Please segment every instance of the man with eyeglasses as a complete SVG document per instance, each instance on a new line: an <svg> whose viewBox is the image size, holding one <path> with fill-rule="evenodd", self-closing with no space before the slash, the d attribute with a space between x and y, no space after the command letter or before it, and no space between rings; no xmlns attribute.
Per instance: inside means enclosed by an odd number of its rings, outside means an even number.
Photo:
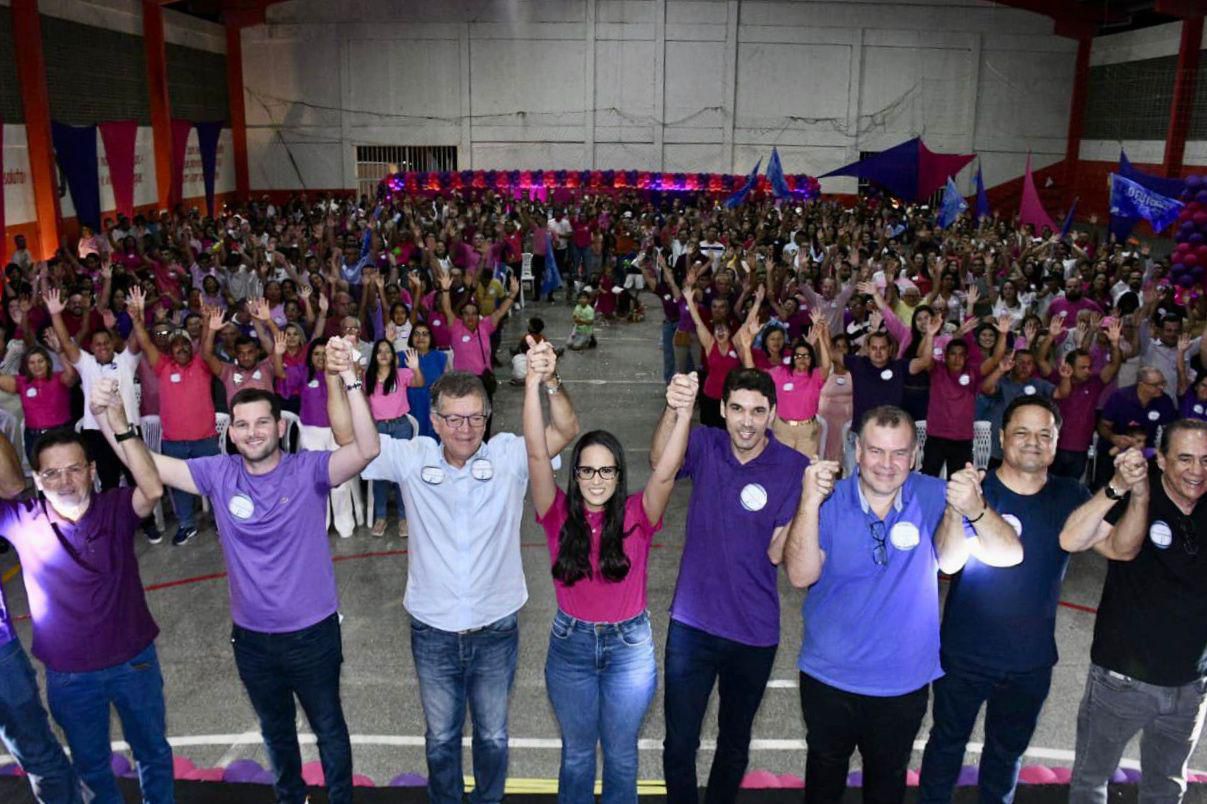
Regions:
<svg viewBox="0 0 1207 804"><path fill-rule="evenodd" d="M404 605L409 614L412 649L426 725L425 746L429 775L428 794L433 804L460 804L464 793L461 743L467 704L473 720L474 791L469 799L476 804L502 802L508 763L508 705L518 657L518 611L528 599L518 539L528 477L525 440L509 432L483 440L491 409L481 379L465 371L450 371L431 385L432 425L440 441L421 436L408 440L382 439L382 454L363 471L364 479L398 482L410 522L408 568ZM556 371L556 354L547 340L528 349L529 366L542 376L551 409L546 438L550 456L558 454L578 432L577 418ZM330 422L338 444L350 439L345 416L333 411Z"/></svg>
<svg viewBox="0 0 1207 804"><path fill-rule="evenodd" d="M257 388L242 389L232 398L229 434L238 454L182 459L154 453L155 468L168 486L193 495L210 497L228 574L232 625L231 640L236 667L257 717L274 777L274 791L281 804L303 804L307 799L297 732L295 698L300 702L316 738L330 803L349 804L352 800L352 749L340 699L340 669L343 661L338 594L325 521L329 490L357 476L379 451L378 433L356 374L350 344L336 337L326 343L326 376L329 416L341 416L350 436L348 445L335 450L287 452L282 449L285 427L277 394Z"/></svg>
<svg viewBox="0 0 1207 804"><path fill-rule="evenodd" d="M844 796L850 757L857 748L863 760L863 789L866 800L880 802L902 801L914 738L925 714L930 683L941 676L938 572L958 573L972 553L989 566L1016 566L1024 556L1017 534L984 502L980 473L968 464L945 482L913 471L918 444L914 419L901 408L882 406L868 410L860 423L855 449L858 472L836 483L837 462L818 461L804 472L800 502L787 536L783 559L791 582L799 588L810 588L803 605L804 635L799 659L801 708L807 731L806 802L838 802Z"/></svg>
<svg viewBox="0 0 1207 804"><path fill-rule="evenodd" d="M1061 420L1055 405L1042 394L1019 393L999 415L1002 462L981 483L987 515L971 527L976 530L999 527L1003 521L1017 533L1025 551L1022 564L1003 569L981 561L974 551L961 571L952 576L944 608L941 631L942 677L934 681L933 723L922 761L918 801L927 804L950 802L960 772L967 743L982 705L986 706L984 747L980 759L978 784L981 802L1009 802L1013 798L1022 756L1029 743L1048 693L1057 656L1055 636L1056 611L1069 554L1060 547L1059 532L1068 515L1090 497L1084 486L1074 479L1048 475L1055 456Z"/></svg>
<svg viewBox="0 0 1207 804"><path fill-rule="evenodd" d="M0 530L18 551L33 622L33 652L46 666L47 700L52 715L64 732L76 771L97 804L120 804L123 800L110 765L110 708L116 708L125 739L134 753L143 799L147 804L169 804L174 801L172 752L167 741L163 682L154 642L159 630L147 606L133 540L140 519L149 515L164 492L150 455L126 417L125 401L115 378L99 377L93 385L89 408L101 432L130 469L135 484L93 494L94 467L82 436L65 427L43 435L34 447L34 482L40 494L35 499L0 501Z"/></svg>
<svg viewBox="0 0 1207 804"><path fill-rule="evenodd" d="M1136 385L1117 389L1108 397L1097 426L1099 438L1099 452L1104 457L1097 462L1093 489L1101 486L1110 476L1112 463L1108 456L1114 456L1132 447L1142 450L1156 448L1158 431L1178 418L1177 406L1165 392L1166 380L1160 370L1152 366L1144 366L1139 371Z"/></svg>
<svg viewBox="0 0 1207 804"><path fill-rule="evenodd" d="M1071 515L1060 535L1061 547L1071 552L1093 549L1108 559L1107 573L1095 623L1088 677L1077 720L1076 752L1069 799L1077 804L1100 804L1107 800L1107 784L1128 742L1141 731L1140 800L1178 802L1186 791L1186 764L1198 741L1207 707L1207 503L1202 502L1207 486L1207 422L1182 418L1164 429L1155 468L1149 468L1137 448L1129 448L1116 459L1120 468L1114 479Z"/></svg>
<svg viewBox="0 0 1207 804"><path fill-rule="evenodd" d="M702 724L714 686L719 688L718 738L707 786L706 801L733 802L748 764L752 725L766 689L780 638L779 596L776 578L787 528L797 504L800 477L809 459L777 440L771 429L776 412L776 385L770 375L755 369L735 369L725 378L721 409L726 429L699 427L692 433L679 477L692 478L682 558L673 598L665 654L665 734L663 764L669 802L697 802L697 755ZM651 445L650 465L656 467L669 441L677 415L669 406L661 417Z"/></svg>

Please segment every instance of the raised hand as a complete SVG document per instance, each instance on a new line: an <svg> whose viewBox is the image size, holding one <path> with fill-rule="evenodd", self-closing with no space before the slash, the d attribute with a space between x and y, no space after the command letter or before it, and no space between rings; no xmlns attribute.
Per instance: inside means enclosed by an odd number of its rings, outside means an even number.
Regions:
<svg viewBox="0 0 1207 804"><path fill-rule="evenodd" d="M509 293L513 298L519 295L520 289L520 283L518 278L514 275L510 278L509 285Z"/></svg>
<svg viewBox="0 0 1207 804"><path fill-rule="evenodd" d="M328 340L325 351L325 368L327 373L331 375L338 375L352 371L353 362L351 345L341 337L337 336Z"/></svg>
<svg viewBox="0 0 1207 804"><path fill-rule="evenodd" d="M1117 454L1114 459L1115 473L1110 484L1117 489L1126 489L1134 494L1141 495L1146 497L1148 493L1148 466L1141 449L1136 446L1131 446Z"/></svg>
<svg viewBox="0 0 1207 804"><path fill-rule="evenodd" d="M1117 318L1106 328L1105 334L1108 340L1113 346L1118 347L1122 334L1122 321Z"/></svg>
<svg viewBox="0 0 1207 804"><path fill-rule="evenodd" d="M269 304L266 299L261 297L248 301L248 308L249 312L253 318L262 322L267 322L270 318L271 314Z"/></svg>
<svg viewBox="0 0 1207 804"><path fill-rule="evenodd" d="M451 290L452 284L451 273L441 273L438 279L438 284L442 292L447 292Z"/></svg>
<svg viewBox="0 0 1207 804"><path fill-rule="evenodd" d="M1004 335L1010 332L1013 322L1012 316L1005 314L995 318L994 326L1000 334Z"/></svg>
<svg viewBox="0 0 1207 804"><path fill-rule="evenodd" d="M418 371L420 368L420 358L416 349L412 348L407 348L404 353L405 359L405 365L413 371Z"/></svg>
<svg viewBox="0 0 1207 804"><path fill-rule="evenodd" d="M822 460L811 463L806 469L802 481L803 495L806 503L812 505L819 505L832 493L840 467L838 462Z"/></svg>
<svg viewBox="0 0 1207 804"><path fill-rule="evenodd" d="M115 315L111 309L104 309L101 314L105 328L111 331L115 329L117 321Z"/></svg>
<svg viewBox="0 0 1207 804"><path fill-rule="evenodd" d="M967 518L972 519L977 518L984 510L986 505L981 492L981 480L984 473L976 468L970 463L966 463L965 468L957 471L948 479L946 493L947 504L958 513Z"/></svg>
<svg viewBox="0 0 1207 804"><path fill-rule="evenodd" d="M1054 315L1051 319L1048 326L1048 334L1050 339L1055 340L1065 331L1065 315Z"/></svg>
<svg viewBox="0 0 1207 804"><path fill-rule="evenodd" d="M328 297L322 293L318 293L318 305L320 313L325 314L328 312L330 304Z"/></svg>
<svg viewBox="0 0 1207 804"><path fill-rule="evenodd" d="M1183 332L1178 338L1177 347L1177 353L1180 355L1184 355L1189 349L1192 339L1188 333Z"/></svg>
<svg viewBox="0 0 1207 804"><path fill-rule="evenodd" d="M1012 351L1006 353L998 365L1000 372L1004 375L1009 373L1013 368L1015 364L1016 352L1012 350Z"/></svg>
<svg viewBox="0 0 1207 804"><path fill-rule="evenodd" d="M1061 362L1058 371L1059 376L1063 379L1071 379L1073 372L1073 368L1068 362Z"/></svg>
<svg viewBox="0 0 1207 804"><path fill-rule="evenodd" d="M93 387L89 400L89 404L92 414L98 417L104 414L109 407L114 405L121 406L122 401L118 392L119 385L117 379L107 378L102 378L97 380Z"/></svg>
<svg viewBox="0 0 1207 804"><path fill-rule="evenodd" d="M130 307L132 316L136 316L140 317L144 314L146 298L145 293L140 285L132 285L129 291L128 298L128 306Z"/></svg>
<svg viewBox="0 0 1207 804"><path fill-rule="evenodd" d="M49 288L46 293L46 306L49 313L53 316L62 314L66 308L62 298L61 290L57 288Z"/></svg>
<svg viewBox="0 0 1207 804"><path fill-rule="evenodd" d="M273 336L273 353L278 356L282 356L286 353L287 347L285 333L279 329Z"/></svg>
<svg viewBox="0 0 1207 804"><path fill-rule="evenodd" d="M1034 319L1030 319L1024 324L1023 333L1029 347L1035 343L1035 339L1039 329L1038 322Z"/></svg>
<svg viewBox="0 0 1207 804"><path fill-rule="evenodd" d="M217 307L213 307L207 309L208 317L208 328L216 332L220 331L226 322L225 316L222 310Z"/></svg>
<svg viewBox="0 0 1207 804"><path fill-rule="evenodd" d="M666 406L678 413L690 415L694 406L699 387L698 375L694 372L687 374L675 374L668 385L666 393Z"/></svg>

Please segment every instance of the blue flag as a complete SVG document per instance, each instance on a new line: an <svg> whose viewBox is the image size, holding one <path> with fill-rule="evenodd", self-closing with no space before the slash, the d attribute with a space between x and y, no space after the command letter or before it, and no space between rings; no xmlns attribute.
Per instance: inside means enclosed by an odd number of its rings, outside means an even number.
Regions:
<svg viewBox="0 0 1207 804"><path fill-rule="evenodd" d="M975 179L976 187L976 209L975 216L977 221L990 217L991 213L983 180L981 168L978 164L978 168Z"/></svg>
<svg viewBox="0 0 1207 804"><path fill-rule="evenodd" d="M948 177L940 207L937 223L938 228L947 228L956 220L960 213L967 209L968 205L956 186L952 178Z"/></svg>
<svg viewBox="0 0 1207 804"><path fill-rule="evenodd" d="M766 174L771 186L774 195L777 199L788 197L792 194L787 183L777 149L773 145L773 151L771 156Z"/></svg>
<svg viewBox="0 0 1207 804"><path fill-rule="evenodd" d="M757 182L759 171L761 167L761 157L751 172L743 186L736 192L729 197L724 203L725 207L731 209L735 208L744 202L746 197L754 187Z"/></svg>
<svg viewBox="0 0 1207 804"><path fill-rule="evenodd" d="M1071 228L1079 199L1077 196L1074 200L1062 224L1060 235L1061 238L1066 237L1071 229Z"/></svg>
<svg viewBox="0 0 1207 804"><path fill-rule="evenodd" d="M562 282L556 261L553 242L547 229L545 233L546 241L546 254L544 276L540 292L542 296L548 297L556 290L562 286Z"/></svg>
<svg viewBox="0 0 1207 804"><path fill-rule="evenodd" d="M1127 218L1142 218L1149 221L1155 231L1160 232L1175 222L1183 206L1181 202L1160 194L1118 174L1111 174L1110 212L1112 216Z"/></svg>

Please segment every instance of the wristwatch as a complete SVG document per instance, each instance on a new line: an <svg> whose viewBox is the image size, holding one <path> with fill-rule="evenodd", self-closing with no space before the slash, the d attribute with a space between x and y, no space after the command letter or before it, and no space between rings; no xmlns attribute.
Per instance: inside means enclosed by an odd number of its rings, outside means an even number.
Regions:
<svg viewBox="0 0 1207 804"><path fill-rule="evenodd" d="M1108 482L1104 487L1104 491L1107 498L1113 501L1117 501L1123 499L1127 492L1119 492L1115 490L1112 484Z"/></svg>
<svg viewBox="0 0 1207 804"><path fill-rule="evenodd" d="M128 430L119 434L115 434L115 441L119 443L131 439L136 438L138 434L134 426L130 425Z"/></svg>
<svg viewBox="0 0 1207 804"><path fill-rule="evenodd" d="M556 381L556 385L550 386L547 382L544 386L546 393L552 396L561 392L562 386L562 381L559 375L555 373L552 378L552 379Z"/></svg>

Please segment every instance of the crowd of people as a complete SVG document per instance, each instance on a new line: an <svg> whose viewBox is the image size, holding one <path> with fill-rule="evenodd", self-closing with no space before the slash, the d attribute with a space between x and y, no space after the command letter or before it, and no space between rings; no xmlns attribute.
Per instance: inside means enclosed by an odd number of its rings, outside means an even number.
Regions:
<svg viewBox="0 0 1207 804"><path fill-rule="evenodd" d="M1168 283L1169 264L1141 245L1035 231L996 217L935 229L931 210L886 199L753 201L729 210L707 194L583 194L555 204L475 190L451 195L390 195L261 200L206 219L194 210L111 222L44 262L19 245L4 270L0 380L22 438L0 439L0 532L19 553L33 624L32 652L47 668L47 703L71 750L70 762L52 734L31 667L6 613L0 620L0 734L42 802L121 801L109 764L109 709L116 708L147 802L173 801L164 689L133 540L162 541L154 513L169 488L179 548L198 537L198 497L208 498L227 567L235 664L259 722L280 802L304 802L296 703L316 736L330 801L351 802L353 755L340 697L341 635L328 529L350 538L361 519L374 537L386 537L393 496L397 535L409 539L405 604L426 731L429 799L463 800L461 732L473 718L473 802L501 802L508 771L508 701L518 658L518 612L528 597L518 540L527 493L546 537L558 611L551 625L544 679L562 737L559 800L592 801L600 748L605 803L636 800L638 736L659 681L647 602L647 556L678 478L692 481L663 665L664 769L669 801L698 800L697 755L708 700L719 690L718 735L705 800L733 802L748 762L751 731L780 641L779 567L805 594L799 672L808 802L840 801L852 755L860 751L866 800L901 802L914 741L933 692L933 721L920 772L920 799L949 802L978 712L986 706L980 797L1009 802L1056 665L1056 609L1070 554L1093 549L1109 560L1078 723L1071 799L1098 803L1129 739L1142 731L1142 798L1178 801L1207 706L1207 558L1199 559L1207 511L1207 376L1197 334L1207 313L1203 294ZM651 437L647 484L631 490L624 445L610 432L584 429L556 369L563 351L608 347L595 329L639 321L659 306L665 409ZM509 356L502 335L519 297L566 305L571 331L554 341L534 315ZM505 359L522 391L522 433L492 433L494 399ZM569 480L559 488L551 461L569 447Z"/></svg>

